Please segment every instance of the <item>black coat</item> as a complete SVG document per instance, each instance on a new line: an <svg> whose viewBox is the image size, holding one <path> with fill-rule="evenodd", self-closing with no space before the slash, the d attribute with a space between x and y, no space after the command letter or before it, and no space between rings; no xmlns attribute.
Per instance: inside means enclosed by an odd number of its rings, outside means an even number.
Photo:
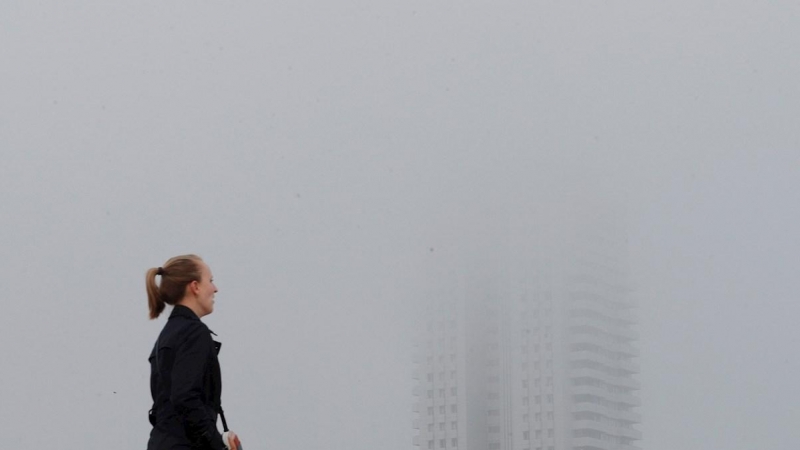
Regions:
<svg viewBox="0 0 800 450"><path fill-rule="evenodd" d="M221 345L211 338L212 333L190 308L176 304L153 349L149 358L151 366L151 392L153 403L150 419L153 426L148 444L148 450L172 450L185 449L224 450L225 446L216 425L218 414L221 410L221 383L220 368L217 356Z"/></svg>

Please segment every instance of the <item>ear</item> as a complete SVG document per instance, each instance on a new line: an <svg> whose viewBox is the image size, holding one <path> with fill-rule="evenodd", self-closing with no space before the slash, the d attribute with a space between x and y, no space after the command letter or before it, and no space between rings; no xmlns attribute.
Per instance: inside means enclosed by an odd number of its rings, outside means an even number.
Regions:
<svg viewBox="0 0 800 450"><path fill-rule="evenodd" d="M199 294L199 282L195 280L196 281L191 281L187 286L188 291L195 295Z"/></svg>

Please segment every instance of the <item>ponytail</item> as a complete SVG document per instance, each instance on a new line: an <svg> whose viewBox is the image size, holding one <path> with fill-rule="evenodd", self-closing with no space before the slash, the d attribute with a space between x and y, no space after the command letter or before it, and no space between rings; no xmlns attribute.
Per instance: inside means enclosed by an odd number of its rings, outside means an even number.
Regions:
<svg viewBox="0 0 800 450"><path fill-rule="evenodd" d="M149 269L146 273L146 288L148 299L149 319L156 319L163 311L167 304L174 305L182 300L186 290L186 286L193 281L201 281L201 258L195 255L189 254L171 258L161 267ZM157 285L156 280L157 275L161 276L161 281Z"/></svg>
<svg viewBox="0 0 800 450"><path fill-rule="evenodd" d="M156 268L151 268L146 273L146 287L148 300L149 314L149 318L152 320L157 318L165 308L165 304L161 297L158 286L156 283L156 276L160 270Z"/></svg>

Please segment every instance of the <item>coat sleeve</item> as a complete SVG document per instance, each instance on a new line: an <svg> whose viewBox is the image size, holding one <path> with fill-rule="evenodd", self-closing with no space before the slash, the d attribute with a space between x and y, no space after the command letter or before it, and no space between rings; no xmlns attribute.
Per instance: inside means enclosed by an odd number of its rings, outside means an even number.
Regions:
<svg viewBox="0 0 800 450"><path fill-rule="evenodd" d="M226 448L223 442L222 437L207 412L203 402L204 378L213 348L213 344L209 331L203 326L197 326L190 329L185 340L177 349L172 374L171 391L170 400L181 420L184 426L187 437L197 446L217 450L222 450Z"/></svg>

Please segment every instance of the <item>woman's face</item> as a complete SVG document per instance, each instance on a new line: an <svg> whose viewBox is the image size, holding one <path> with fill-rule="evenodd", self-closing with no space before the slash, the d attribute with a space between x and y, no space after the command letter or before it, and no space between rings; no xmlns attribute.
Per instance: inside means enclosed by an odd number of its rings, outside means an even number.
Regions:
<svg viewBox="0 0 800 450"><path fill-rule="evenodd" d="M214 306L214 297L217 289L213 282L213 277L209 267L205 263L201 263L201 279L197 286L197 297L198 303L204 315L210 314L213 310Z"/></svg>

